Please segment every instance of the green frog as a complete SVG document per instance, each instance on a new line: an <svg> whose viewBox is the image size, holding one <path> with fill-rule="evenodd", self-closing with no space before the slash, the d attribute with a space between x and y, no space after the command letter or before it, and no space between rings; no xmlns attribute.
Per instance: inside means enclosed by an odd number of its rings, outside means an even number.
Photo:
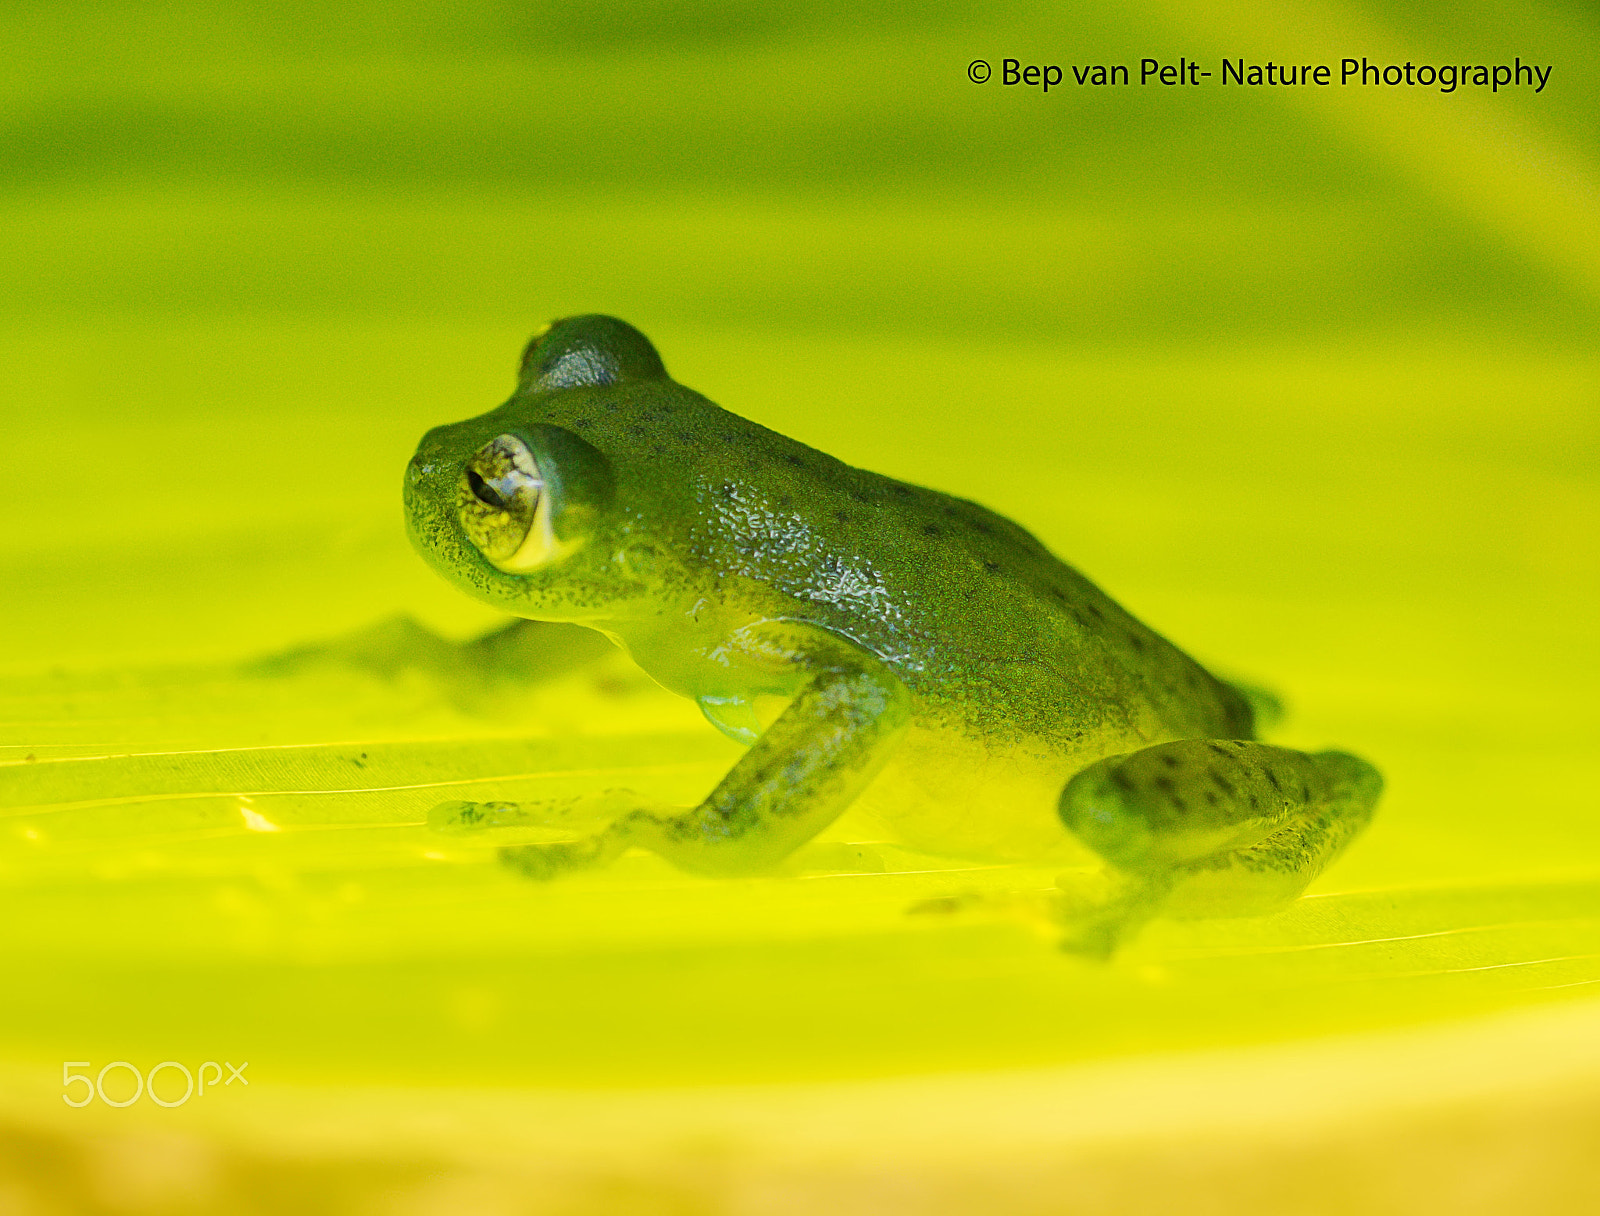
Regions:
<svg viewBox="0 0 1600 1216"><path fill-rule="evenodd" d="M671 807L609 796L610 823L576 840L505 849L507 860L537 879L608 863L630 848L648 849L689 872L735 876L772 870L856 803L895 839L923 851L975 859L1065 862L1098 858L1118 881L1085 932L1103 943L1175 899L1204 915L1251 912L1294 898L1370 820L1383 783L1374 767L1345 752L1304 753L1256 741L1253 702L1126 611L1016 523L972 502L856 468L729 412L670 378L650 340L620 319L589 314L552 322L526 346L514 395L490 413L428 431L404 475L410 539L432 567L463 591L518 618L582 625L608 636L664 687L695 700L710 723L749 749L697 807ZM434 819L458 827L540 819L537 805L450 803Z"/></svg>

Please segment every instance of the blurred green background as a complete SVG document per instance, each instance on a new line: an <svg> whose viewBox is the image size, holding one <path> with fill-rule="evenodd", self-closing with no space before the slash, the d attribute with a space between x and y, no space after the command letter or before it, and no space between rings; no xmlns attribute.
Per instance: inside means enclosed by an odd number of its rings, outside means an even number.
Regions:
<svg viewBox="0 0 1600 1216"><path fill-rule="evenodd" d="M0 24L0 935L10 995L0 1013L16 1121L56 1116L58 1060L250 1058L264 1082L596 1086L788 1081L1040 1066L1434 1021L1598 993L1600 669L1600 228L1599 19L1580 3L1413 3L795 4L576 1L562 4L10 3ZM886 874L828 872L724 885L678 878L645 859L555 890L518 884L482 848L440 843L418 821L452 787L513 797L618 783L693 798L735 754L693 713L614 664L484 702L419 672L311 662L264 671L238 664L410 617L455 638L495 623L433 578L404 544L398 474L422 430L503 400L522 341L549 317L614 312L651 334L673 375L731 409L855 463L979 500L1019 520L1150 623L1218 669L1280 689L1292 709L1282 740L1368 754L1391 782L1377 824L1301 906L1263 921L1161 926L1112 969L1069 965L1020 922L906 915L927 896L1048 885L1051 877L885 853ZM1546 90L1002 87L998 64L1120 62L1198 60L1553 63ZM981 56L997 76L974 86L965 66Z"/></svg>

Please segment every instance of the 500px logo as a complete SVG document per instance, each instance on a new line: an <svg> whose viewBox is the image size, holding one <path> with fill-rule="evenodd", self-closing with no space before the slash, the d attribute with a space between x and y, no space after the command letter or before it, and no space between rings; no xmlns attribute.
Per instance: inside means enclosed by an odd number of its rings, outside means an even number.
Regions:
<svg viewBox="0 0 1600 1216"><path fill-rule="evenodd" d="M63 1063L63 1100L69 1107L80 1108L87 1106L97 1098L105 1105L118 1108L130 1106L145 1094L158 1106L169 1108L182 1106L193 1096L204 1096L208 1088L231 1085L237 1081L248 1087L250 1081L243 1074L249 1061L236 1065L226 1062L207 1061L199 1065L198 1077L180 1062L168 1060L157 1064L145 1074L128 1061L115 1061L105 1064L92 1079L87 1073L73 1071L94 1067L89 1061L68 1061ZM182 1082L181 1094L177 1089L179 1077ZM107 1089L108 1078L111 1083L111 1093ZM223 1079L224 1067L229 1074ZM161 1079L160 1093L156 1084Z"/></svg>

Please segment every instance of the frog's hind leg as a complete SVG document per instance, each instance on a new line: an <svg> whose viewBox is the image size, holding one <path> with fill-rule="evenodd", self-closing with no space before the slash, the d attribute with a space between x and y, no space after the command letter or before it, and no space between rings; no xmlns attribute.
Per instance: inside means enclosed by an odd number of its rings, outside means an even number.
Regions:
<svg viewBox="0 0 1600 1216"><path fill-rule="evenodd" d="M1298 896L1370 820L1383 785L1377 770L1359 758L1342 752L1307 753L1246 740L1181 740L1107 758L1078 773L1062 792L1059 809L1064 823L1121 874L1124 888L1097 919L1105 923L1093 932L1114 939L1158 911L1205 916L1247 915L1265 911Z"/></svg>

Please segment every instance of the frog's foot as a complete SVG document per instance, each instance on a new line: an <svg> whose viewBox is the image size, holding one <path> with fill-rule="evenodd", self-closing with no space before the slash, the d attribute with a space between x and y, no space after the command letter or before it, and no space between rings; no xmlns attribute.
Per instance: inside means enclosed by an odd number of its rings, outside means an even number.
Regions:
<svg viewBox="0 0 1600 1216"><path fill-rule="evenodd" d="M542 881L610 864L632 847L655 853L685 872L713 876L764 874L804 865L805 857L796 855L795 846L762 823L739 824L709 807L684 808L642 804L617 818L601 831L574 840L501 847L500 861L526 877ZM489 815L511 826L510 816L526 823L554 824L557 820L539 815L528 817L520 805L513 811L501 810L508 804L481 804L487 809L470 815ZM823 850L824 869L835 858ZM475 804L445 804L445 808Z"/></svg>
<svg viewBox="0 0 1600 1216"><path fill-rule="evenodd" d="M449 835L467 835L530 827L581 830L603 826L629 812L648 805L628 789L613 789L566 798L524 802L491 801L485 802L454 801L438 804L430 810L426 821L430 830Z"/></svg>
<svg viewBox="0 0 1600 1216"><path fill-rule="evenodd" d="M695 823L695 811L678 808L643 805L615 819L605 829L573 840L501 847L499 854L501 862L526 878L543 881L576 872L608 866L630 848L640 847L661 855L679 868L691 872L717 874L749 871L750 865L716 865L714 860L723 860L716 849L706 847L704 825ZM528 817L520 804L513 813L524 823L555 824L555 818ZM491 814L504 815L509 812L494 810Z"/></svg>
<svg viewBox="0 0 1600 1216"><path fill-rule="evenodd" d="M1135 937L1150 919L1160 913L1173 888L1170 876L1136 877L1109 870L1090 886L1059 881L1049 905L1056 943L1064 952L1099 961L1108 961L1121 945Z"/></svg>
<svg viewBox="0 0 1600 1216"><path fill-rule="evenodd" d="M436 805L428 814L428 828L441 834L489 836L531 828L575 831L602 828L571 840L502 846L498 851L501 862L526 877L544 881L571 872L607 865L634 843L642 843L648 834L638 831L640 821L658 822L681 809L648 802L625 788L572 797L528 802L447 802Z"/></svg>
<svg viewBox="0 0 1600 1216"><path fill-rule="evenodd" d="M713 841L706 841L708 823L696 820L694 809L647 802L627 790L611 790L604 793L536 803L442 803L429 813L429 828L446 834L472 834L531 827L573 828L610 821L604 829L572 840L505 846L498 851L502 863L525 877L541 881L584 870L606 866L632 846L657 853L687 872L714 874L776 872L791 874L821 872L883 872L884 862L870 847L839 842L805 845L786 856L760 859L748 864L738 856L724 856Z"/></svg>
<svg viewBox="0 0 1600 1216"><path fill-rule="evenodd" d="M960 918L1016 925L1029 930L1068 953L1099 962L1107 961L1121 944L1132 937L1161 907L1171 888L1168 882L1127 876L1107 868L1099 873L1075 872L1059 876L1053 890L963 890L920 900L905 908L908 915L921 917Z"/></svg>
<svg viewBox="0 0 1600 1216"><path fill-rule="evenodd" d="M1065 824L1131 882L1127 897L1108 901L1102 921L1128 926L1113 936L1124 938L1156 912L1205 916L1249 915L1267 911L1298 896L1370 820L1383 785L1380 774L1362 759L1339 751L1311 754L1249 741L1184 739L1105 759L1076 774L1061 794L1060 813Z"/></svg>

